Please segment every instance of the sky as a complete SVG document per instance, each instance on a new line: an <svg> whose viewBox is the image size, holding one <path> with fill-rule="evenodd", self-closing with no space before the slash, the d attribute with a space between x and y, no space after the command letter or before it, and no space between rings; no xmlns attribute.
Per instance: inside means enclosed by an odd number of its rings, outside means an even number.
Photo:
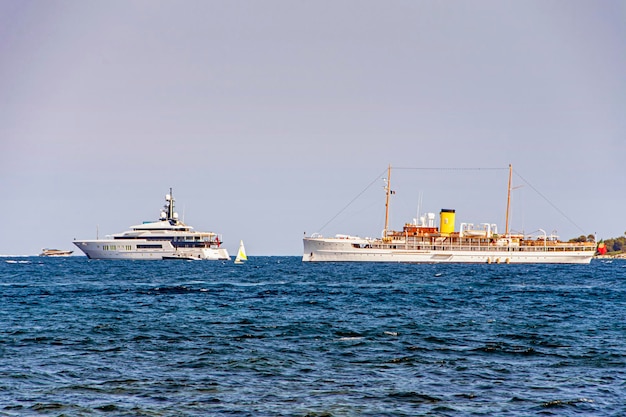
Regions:
<svg viewBox="0 0 626 417"><path fill-rule="evenodd" d="M400 229L420 213L456 209L456 222L495 223L504 231L509 163L514 167L510 228L527 234L542 229L566 239L594 233L598 239L622 236L626 231L626 134L626 2L605 0L443 1L418 0L248 1L138 1L0 0L0 190L2 197L0 255L34 255L45 247L75 249L73 239L91 239L127 230L129 226L157 218L171 186L180 217L197 230L218 232L233 256L242 239L249 255L301 255L303 234L379 236L384 226L384 178L392 165L390 229Z"/></svg>

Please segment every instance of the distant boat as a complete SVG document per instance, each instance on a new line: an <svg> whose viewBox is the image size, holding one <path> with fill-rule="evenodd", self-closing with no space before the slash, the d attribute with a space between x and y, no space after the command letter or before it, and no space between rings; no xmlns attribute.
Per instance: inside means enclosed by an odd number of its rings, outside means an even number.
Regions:
<svg viewBox="0 0 626 417"><path fill-rule="evenodd" d="M46 248L42 249L42 253L39 254L39 256L50 257L64 257L71 256L73 252L74 251L65 250L53 249Z"/></svg>
<svg viewBox="0 0 626 417"><path fill-rule="evenodd" d="M244 244L242 240L241 239L238 252L236 258L234 262L237 264L241 264L248 260L245 250Z"/></svg>

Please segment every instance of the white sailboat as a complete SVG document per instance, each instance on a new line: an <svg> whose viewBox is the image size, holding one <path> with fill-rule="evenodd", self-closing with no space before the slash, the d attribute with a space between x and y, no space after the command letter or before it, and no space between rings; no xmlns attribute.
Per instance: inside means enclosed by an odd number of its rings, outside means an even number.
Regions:
<svg viewBox="0 0 626 417"><path fill-rule="evenodd" d="M235 260L234 263L239 264L241 264L248 260L245 250L244 244L242 240L241 239L237 255Z"/></svg>

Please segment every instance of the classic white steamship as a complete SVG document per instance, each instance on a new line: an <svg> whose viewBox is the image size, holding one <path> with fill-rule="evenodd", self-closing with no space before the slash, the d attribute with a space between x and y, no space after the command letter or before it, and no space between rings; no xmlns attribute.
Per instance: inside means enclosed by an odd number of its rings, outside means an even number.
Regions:
<svg viewBox="0 0 626 417"><path fill-rule="evenodd" d="M166 204L157 221L149 222L133 226L129 230L122 233L111 235L108 239L86 240L76 240L72 242L91 259L133 259L150 260L173 259L224 260L230 260L229 254L226 249L222 247L220 236L212 232L198 232L178 219L178 214L174 210L174 200L171 187L170 193L165 196Z"/></svg>
<svg viewBox="0 0 626 417"><path fill-rule="evenodd" d="M391 166L389 166L386 187L386 207L385 226L382 238L363 238L347 235L338 235L334 237L324 237L317 234L304 238L304 251L302 261L307 262L335 261L433 263L538 263L589 264L596 251L596 243L561 242L556 236L550 236L545 233L536 238L509 233L509 219L512 167L509 165L509 178L506 220L506 228L504 234L498 234L496 225L485 223L478 225L461 223L459 231L455 229L455 210L441 209L439 227L435 225L435 213L429 213L412 223L405 224L401 232L388 230Z"/></svg>

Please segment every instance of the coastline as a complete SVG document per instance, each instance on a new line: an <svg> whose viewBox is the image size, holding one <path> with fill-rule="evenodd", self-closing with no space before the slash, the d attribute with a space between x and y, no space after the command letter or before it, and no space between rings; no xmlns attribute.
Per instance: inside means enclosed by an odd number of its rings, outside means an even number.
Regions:
<svg viewBox="0 0 626 417"><path fill-rule="evenodd" d="M624 252L620 252L622 253L619 253L611 255L606 254L604 255L596 255L595 258L598 259L626 259L626 253Z"/></svg>

